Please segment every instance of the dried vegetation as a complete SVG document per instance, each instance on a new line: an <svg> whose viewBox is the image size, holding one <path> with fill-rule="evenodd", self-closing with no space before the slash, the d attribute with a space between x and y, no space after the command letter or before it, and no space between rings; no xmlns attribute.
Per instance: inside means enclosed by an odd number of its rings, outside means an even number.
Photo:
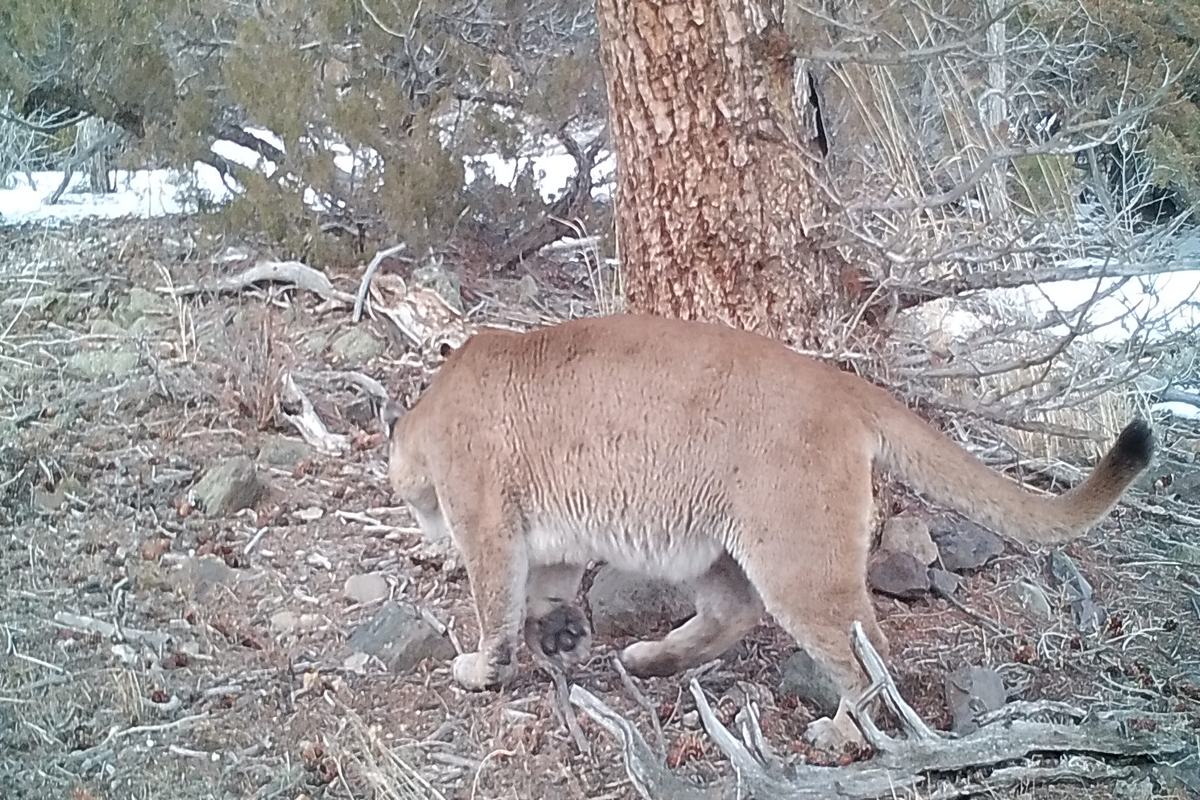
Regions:
<svg viewBox="0 0 1200 800"><path fill-rule="evenodd" d="M0 303L0 782L7 797L380 798L635 798L618 742L586 713L572 714L565 689L521 654L519 678L501 694L466 695L453 685L445 658L427 658L408 671L388 671L377 658L356 657L346 640L389 602L412 602L452 641L473 642L474 623L466 577L446 545L424 541L386 490L383 441L375 409L379 389L410 400L436 366L437 337L420 334L421 320L438 319L439 335L457 318L398 266L379 269L362 323L350 323L359 278L290 268L295 289L279 281L237 282L259 263L181 220L3 230ZM942 676L964 664L998 668L1014 699L1063 701L1086 710L1123 712L1139 727L1163 726L1192 738L1200 727L1198 596L1195 493L1181 488L1194 473L1200 430L1164 423L1159 430L1168 457L1129 505L1088 539L1065 548L1108 613L1100 631L1077 629L1067 587L1048 578L1048 554L1015 550L967 576L955 599L876 600L881 622L892 641L899 692L929 724L947 727ZM569 678L663 747L657 756L679 776L704 782L733 779L730 763L702 728L691 680L727 726L752 703L765 741L784 759L821 764L842 756L808 750L799 736L816 712L780 689L780 668L795 645L766 622L728 656L680 678L636 682L614 669L609 656L624 640L600 641L596 657ZM562 260L530 281L470 278L462 290L470 321L525 326L596 310L592 265ZM1086 791L1093 797L1184 797L1200 788L1194 755L1159 765L1135 757ZM247 510L209 517L196 508L192 488L210 466L241 457L251 459L264 491ZM1074 797L1079 785L1055 786L1049 756L1034 753L1015 764L1048 767L1028 783L989 785L990 767L959 778L959 785L1000 797ZM1052 614L1037 619L1022 611L1010 588L1022 579L1046 586ZM387 593L364 601L347 597L348 577L382 575ZM916 787L896 796L938 796ZM902 495L896 507L921 508Z"/></svg>

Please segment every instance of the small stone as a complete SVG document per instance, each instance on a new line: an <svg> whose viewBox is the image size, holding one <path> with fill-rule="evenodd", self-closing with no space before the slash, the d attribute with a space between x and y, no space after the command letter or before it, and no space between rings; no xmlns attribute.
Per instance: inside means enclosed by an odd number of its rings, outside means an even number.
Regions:
<svg viewBox="0 0 1200 800"><path fill-rule="evenodd" d="M331 560L323 554L314 552L306 556L305 561L307 564L326 570L331 570L333 567Z"/></svg>
<svg viewBox="0 0 1200 800"><path fill-rule="evenodd" d="M65 365L67 371L78 377L89 379L114 378L124 377L136 369L140 361L139 354L131 350L119 349L114 351L94 350L77 352L68 358Z"/></svg>
<svg viewBox="0 0 1200 800"><path fill-rule="evenodd" d="M271 436L261 442L257 457L258 463L290 470L312 455L312 448L302 440L284 436Z"/></svg>
<svg viewBox="0 0 1200 800"><path fill-rule="evenodd" d="M1089 597L1075 600L1071 602L1074 623L1079 630L1088 630L1099 631L1104 627L1108 619L1107 610Z"/></svg>
<svg viewBox="0 0 1200 800"><path fill-rule="evenodd" d="M684 728L695 729L700 727L700 718L698 710L692 710L684 713L681 717L681 724Z"/></svg>
<svg viewBox="0 0 1200 800"><path fill-rule="evenodd" d="M1046 621L1050 621L1054 617L1052 608L1045 590L1040 585L1023 580L1012 584L1009 590L1010 595L1018 602L1026 613L1032 617Z"/></svg>
<svg viewBox="0 0 1200 800"><path fill-rule="evenodd" d="M1087 599L1093 597L1093 588L1069 556L1060 550L1056 550L1051 554L1049 567L1051 575L1059 585L1065 587L1071 599Z"/></svg>
<svg viewBox="0 0 1200 800"><path fill-rule="evenodd" d="M979 716L1002 707L1007 701L1007 694L1002 676L993 669L977 666L970 666L958 669L946 676L944 686L946 703L952 717L951 730L961 735L969 733L979 728L976 720Z"/></svg>
<svg viewBox="0 0 1200 800"><path fill-rule="evenodd" d="M288 611L281 611L274 614L270 619L270 626L272 630L278 633L290 633L296 630L299 625L299 617L295 613Z"/></svg>
<svg viewBox="0 0 1200 800"><path fill-rule="evenodd" d="M941 565L944 569L955 572L981 567L1004 552L1004 544L1000 537L977 524L967 521L960 521L934 531L932 537L938 548Z"/></svg>
<svg viewBox="0 0 1200 800"><path fill-rule="evenodd" d="M930 583L927 567L916 558L908 553L896 553L883 551L870 564L868 572L868 584L874 590L886 595L903 599L916 599L924 595L929 591Z"/></svg>
<svg viewBox="0 0 1200 800"><path fill-rule="evenodd" d="M695 611L690 596L681 586L667 581L626 573L607 565L598 570L592 585L587 594L594 632L602 636L645 635L659 626L673 624L691 615Z"/></svg>
<svg viewBox="0 0 1200 800"><path fill-rule="evenodd" d="M111 320L105 319L96 319L90 326L90 333L95 335L119 337L124 336L126 332L122 327Z"/></svg>
<svg viewBox="0 0 1200 800"><path fill-rule="evenodd" d="M366 668L370 658L369 654L357 652L347 657L342 664L347 671L359 674L365 674Z"/></svg>
<svg viewBox="0 0 1200 800"><path fill-rule="evenodd" d="M961 579L955 574L939 568L929 568L928 573L929 581L931 590L938 594L949 595L953 594L957 591L961 584Z"/></svg>
<svg viewBox="0 0 1200 800"><path fill-rule="evenodd" d="M386 599L389 595L389 587L383 575L379 573L369 573L350 576L344 583L344 593L347 598L358 604L367 604Z"/></svg>
<svg viewBox="0 0 1200 800"><path fill-rule="evenodd" d="M127 300L116 309L114 316L118 323L126 327L133 325L136 321L148 315L165 314L168 310L168 302L165 297L140 287L135 286L131 289Z"/></svg>
<svg viewBox="0 0 1200 800"><path fill-rule="evenodd" d="M138 662L138 655L136 650L128 644L123 643L119 643L112 646L111 651L124 665L133 665Z"/></svg>
<svg viewBox="0 0 1200 800"><path fill-rule="evenodd" d="M173 575L172 583L187 595L194 597L202 596L215 588L229 583L237 579L236 571L227 565L223 559L213 554L186 558L181 564L179 571Z"/></svg>
<svg viewBox="0 0 1200 800"><path fill-rule="evenodd" d="M408 672L424 659L448 660L454 657L455 651L448 638L426 621L415 606L407 602L386 601L371 619L352 632L347 642L354 651L379 657L389 671Z"/></svg>
<svg viewBox="0 0 1200 800"><path fill-rule="evenodd" d="M333 340L330 346L331 354L345 362L357 364L365 362L382 354L384 350L384 343L372 334L364 327L353 327Z"/></svg>
<svg viewBox="0 0 1200 800"><path fill-rule="evenodd" d="M312 506L305 508L296 510L292 515L296 520L304 522L310 522L318 520L324 516L324 509L318 506Z"/></svg>
<svg viewBox="0 0 1200 800"><path fill-rule="evenodd" d="M779 688L781 692L794 696L817 709L820 714L830 716L836 712L840 701L840 693L836 680L804 650L797 650L782 664Z"/></svg>
<svg viewBox="0 0 1200 800"><path fill-rule="evenodd" d="M166 552L170 549L171 540L165 537L157 536L146 540L142 545L140 549L141 556L144 560L151 561L157 561Z"/></svg>
<svg viewBox="0 0 1200 800"><path fill-rule="evenodd" d="M536 280L531 274L525 274L517 283L515 288L519 301L528 302L535 300L539 295L539 288Z"/></svg>
<svg viewBox="0 0 1200 800"><path fill-rule="evenodd" d="M932 564L938 558L938 547L932 540L929 528L925 521L913 515L902 515L889 519L885 524L882 532L880 548L895 553L906 553L913 556L924 565Z"/></svg>
<svg viewBox="0 0 1200 800"><path fill-rule="evenodd" d="M193 504L209 516L228 515L252 506L261 494L262 488L252 463L247 457L241 456L226 461L206 471L191 491L194 498Z"/></svg>

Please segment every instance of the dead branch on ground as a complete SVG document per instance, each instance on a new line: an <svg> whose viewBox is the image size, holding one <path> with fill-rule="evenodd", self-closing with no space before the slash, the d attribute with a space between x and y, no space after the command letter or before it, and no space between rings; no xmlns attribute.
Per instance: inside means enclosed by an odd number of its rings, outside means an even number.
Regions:
<svg viewBox="0 0 1200 800"><path fill-rule="evenodd" d="M285 373L281 380L280 399L281 403L280 414L282 418L296 429L304 440L320 452L333 455L341 455L349 451L350 441L347 436L330 432L315 410L310 400L297 386L290 373ZM283 403L298 408L298 412L293 413L283 410Z"/></svg>
<svg viewBox="0 0 1200 800"><path fill-rule="evenodd" d="M312 292L325 300L348 306L354 304L354 296L335 288L329 278L321 272L300 262L287 261L283 262L263 262L247 269L237 275L218 279L204 283L191 284L170 288L159 288L159 290L177 296L190 296L204 293L219 294L236 293L263 283L275 283L290 284L296 288Z"/></svg>
<svg viewBox="0 0 1200 800"><path fill-rule="evenodd" d="M838 767L821 767L800 763L784 765L764 750L752 702L742 720L740 739L720 722L695 678L689 686L706 732L735 768L737 781L703 788L690 785L664 766L634 725L577 684L572 689L571 700L621 742L629 777L641 796L658 800L697 800L721 797L778 798L782 800L806 800L892 798L899 792L921 788L922 796L934 798L968 797L1027 782L1078 781L1106 781L1128 776L1132 768L1106 763L1105 758L1150 759L1171 757L1186 752L1188 744L1165 724L1150 732L1095 714L1076 723L1043 722L1020 718L1032 710L1040 715L1045 709L1030 703L1002 711L972 733L959 738L931 729L900 695L881 658L868 641L859 622L851 631L855 652L872 682L852 714L877 755L869 760ZM899 722L901 737L886 735L863 709L865 701L878 696ZM1013 763L1036 756L1041 763ZM980 770L991 770L985 778L976 777ZM1061 760L1047 765L1045 759L1057 756Z"/></svg>

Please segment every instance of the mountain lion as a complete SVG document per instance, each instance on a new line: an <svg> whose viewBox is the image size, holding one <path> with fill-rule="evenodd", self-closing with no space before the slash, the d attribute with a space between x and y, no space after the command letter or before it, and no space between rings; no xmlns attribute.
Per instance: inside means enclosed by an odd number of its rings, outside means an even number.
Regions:
<svg viewBox="0 0 1200 800"><path fill-rule="evenodd" d="M873 384L793 352L775 340L723 326L623 314L578 320L526 333L484 329L450 355L420 400L402 417L391 409L390 482L428 534L452 535L465 563L481 627L478 650L453 659L453 677L469 690L499 687L513 666L513 648L522 629L529 647L563 663L580 660L588 649L588 625L573 601L588 561L603 560L621 569L686 583L694 591L696 615L661 640L631 643L619 658L637 676L664 676L718 657L749 631L766 611L837 679L845 702L866 686L850 646L850 625L856 619L885 659L889 646L876 621L866 585L873 464L884 466L930 498L1017 539L1053 544L1080 536L1105 516L1152 457L1152 433L1145 421L1132 421L1086 481L1057 498L1034 494L994 472Z"/></svg>

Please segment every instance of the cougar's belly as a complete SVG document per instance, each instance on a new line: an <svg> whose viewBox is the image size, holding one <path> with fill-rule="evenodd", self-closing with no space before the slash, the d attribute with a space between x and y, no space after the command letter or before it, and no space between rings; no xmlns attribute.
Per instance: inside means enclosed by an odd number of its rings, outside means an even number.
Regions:
<svg viewBox="0 0 1200 800"><path fill-rule="evenodd" d="M527 545L531 562L545 564L562 563L585 564L594 560L603 560L621 570L676 581L690 580L706 572L724 551L723 541L711 531L660 520L628 519L588 520L555 515L541 515L530 522Z"/></svg>

